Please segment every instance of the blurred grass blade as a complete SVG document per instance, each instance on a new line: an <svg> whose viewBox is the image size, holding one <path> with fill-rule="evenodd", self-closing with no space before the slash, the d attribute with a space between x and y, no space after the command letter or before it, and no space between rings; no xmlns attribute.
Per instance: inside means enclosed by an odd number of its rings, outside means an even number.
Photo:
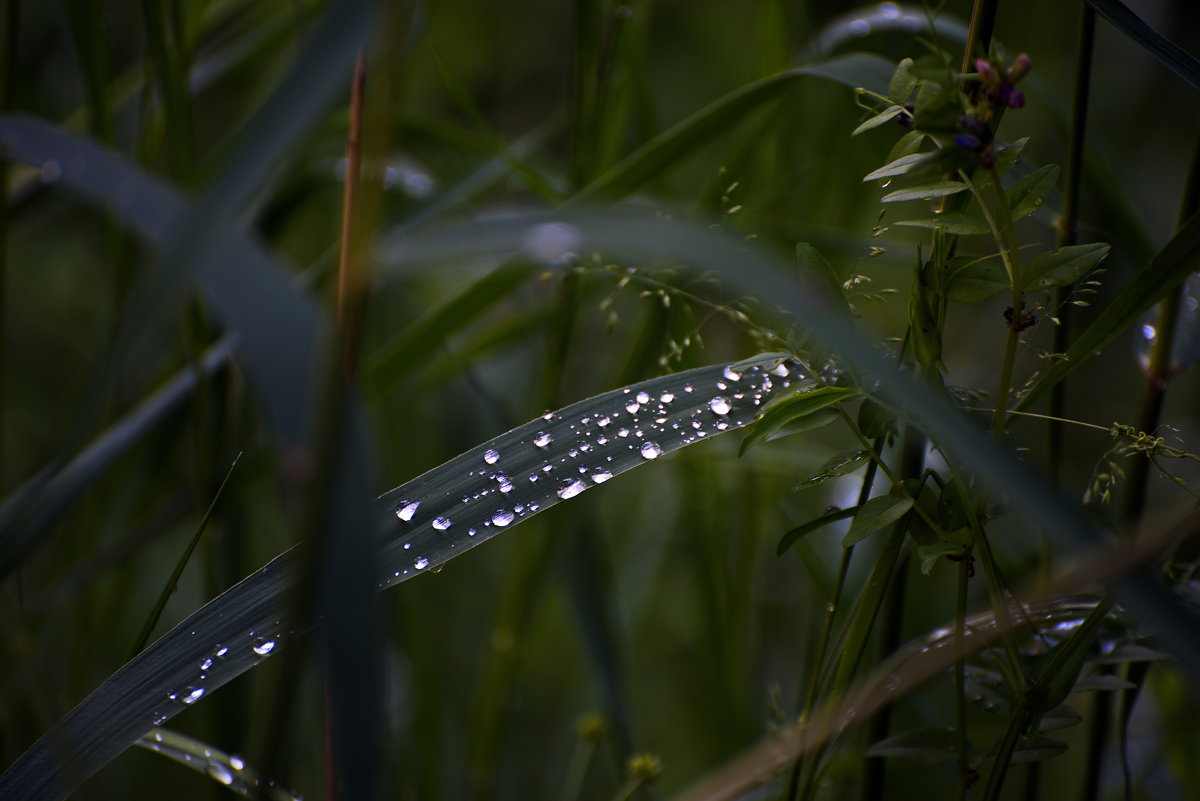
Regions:
<svg viewBox="0 0 1200 801"><path fill-rule="evenodd" d="M1016 405L1018 410L1026 409L1052 386L1061 380L1138 320L1143 313L1173 292L1194 272L1200 270L1200 213L1188 220L1168 243L1119 295L1072 344L1064 360L1056 361L1030 389L1027 395Z"/></svg>
<svg viewBox="0 0 1200 801"><path fill-rule="evenodd" d="M111 425L72 460L55 473L49 469L16 490L0 506L0 531L5 532L0 543L0 574L4 573L62 513L69 509L82 493L105 473L114 462L192 394L199 379L190 365L176 374L123 418ZM226 334L200 357L199 365L205 381L228 363L238 343L237 334Z"/></svg>
<svg viewBox="0 0 1200 801"><path fill-rule="evenodd" d="M136 745L171 759L186 767L206 775L238 795L258 801L300 801L300 796L283 789L272 780L268 780L265 784L254 769L248 766L242 758L234 754L230 754L181 733L156 727L137 740Z"/></svg>
<svg viewBox="0 0 1200 801"><path fill-rule="evenodd" d="M1112 25L1146 49L1151 55L1175 74L1196 89L1200 89L1200 63L1177 46L1155 31L1125 5L1117 0L1084 0Z"/></svg>
<svg viewBox="0 0 1200 801"><path fill-rule="evenodd" d="M599 395L538 418L478 446L379 498L373 525L356 526L352 503L341 512L342 531L374 532L379 543L376 585L382 589L438 566L538 512L687 445L745 426L757 416L761 407L794 380L796 365L780 354L768 354L731 365L722 364L664 376ZM312 622L292 620L288 600L300 572L301 553L293 548L195 612L115 673L60 721L0 776L0 799L60 799L144 734L255 665L309 628ZM330 649L361 633L359 626L343 625ZM362 476L354 476L346 491L362 485ZM358 577L334 574L332 580L353 581ZM355 580L355 592L371 589Z"/></svg>
<svg viewBox="0 0 1200 801"><path fill-rule="evenodd" d="M841 509L829 512L816 519L789 530L781 538L777 548L777 555L781 555L794 545L801 538L833 522L854 516L860 510L859 505L845 509Z"/></svg>
<svg viewBox="0 0 1200 801"><path fill-rule="evenodd" d="M584 202L610 202L626 197L694 151L710 143L713 137L733 128L744 120L756 109L778 98L804 78L812 77L825 78L854 88L865 87L881 93L885 92L895 66L881 57L867 54L851 54L782 72L744 86L710 104L648 142L611 169L607 170L567 201L566 206L578 205Z"/></svg>
<svg viewBox="0 0 1200 801"><path fill-rule="evenodd" d="M425 314L390 341L373 352L364 369L363 379L367 396L377 396L388 391L440 346L455 332L468 325L527 281L538 268L536 264L525 261L505 264L488 273L454 297Z"/></svg>

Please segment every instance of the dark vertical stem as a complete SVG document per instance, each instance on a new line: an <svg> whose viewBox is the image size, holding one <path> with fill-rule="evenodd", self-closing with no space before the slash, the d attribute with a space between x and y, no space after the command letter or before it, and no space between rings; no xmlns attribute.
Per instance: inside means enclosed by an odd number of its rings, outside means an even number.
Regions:
<svg viewBox="0 0 1200 801"><path fill-rule="evenodd" d="M969 25L968 36L965 46L961 72L966 73L973 72L973 62L977 48L985 57L990 47L999 0L975 0Z"/></svg>
<svg viewBox="0 0 1200 801"><path fill-rule="evenodd" d="M8 265L9 207L8 188L9 168L7 160L0 160L0 408L4 408L4 401L6 397L6 366L4 360L7 320L7 283ZM8 0L3 19L3 34L0 40L0 70L0 110L7 112L13 108L14 79L16 74L18 31L20 19L20 0ZM7 490L5 455L7 446L4 421L0 418L0 493Z"/></svg>
<svg viewBox="0 0 1200 801"><path fill-rule="evenodd" d="M360 298L365 287L361 274L360 249L356 240L356 227L359 185L361 172L363 107L366 84L366 63L364 54L360 54L356 64L351 90L350 111L345 153L345 171L343 183L343 197L336 305L337 321L342 330L347 351L342 354L347 375L355 373L361 305Z"/></svg>
<svg viewBox="0 0 1200 801"><path fill-rule="evenodd" d="M1082 7L1070 136L1063 194L1062 214L1059 222L1057 243L1060 248L1076 244L1084 158L1091 71L1094 46L1095 12L1086 2ZM1054 307L1059 323L1054 329L1053 350L1057 353L1065 353L1070 342L1071 307L1068 302L1072 287L1066 286L1055 289ZM1055 482L1062 484L1064 427L1057 419L1050 422L1048 437L1048 454L1051 476ZM1055 418L1064 418L1066 409L1066 384L1064 380L1053 387L1050 403L1050 414Z"/></svg>
<svg viewBox="0 0 1200 801"><path fill-rule="evenodd" d="M1080 795L1081 801L1097 801L1100 797L1100 777L1104 756L1112 721L1112 705L1113 692L1096 692L1094 696L1092 713L1089 727L1084 779ZM1106 666L1102 673L1112 674L1111 668Z"/></svg>

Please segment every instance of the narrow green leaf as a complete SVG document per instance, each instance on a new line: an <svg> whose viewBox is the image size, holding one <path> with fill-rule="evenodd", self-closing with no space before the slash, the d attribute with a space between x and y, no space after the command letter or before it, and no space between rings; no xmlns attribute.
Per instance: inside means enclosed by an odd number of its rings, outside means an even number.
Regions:
<svg viewBox="0 0 1200 801"><path fill-rule="evenodd" d="M1082 245L1069 246L1040 254L1032 260L1023 272L1024 286L1026 290L1066 285L1075 282L1097 266L1109 254L1110 246L1105 243L1091 243Z"/></svg>
<svg viewBox="0 0 1200 801"><path fill-rule="evenodd" d="M792 420L785 424L764 439L769 442L793 436L823 427L841 419L841 415L834 409L825 408L804 417Z"/></svg>
<svg viewBox="0 0 1200 801"><path fill-rule="evenodd" d="M857 424L863 435L869 439L875 439L894 431L897 415L893 410L874 399L866 398L860 406L857 418Z"/></svg>
<svg viewBox="0 0 1200 801"><path fill-rule="evenodd" d="M906 495L885 495L870 499L860 508L842 542L843 547L849 547L898 520L913 507L914 500Z"/></svg>
<svg viewBox="0 0 1200 801"><path fill-rule="evenodd" d="M978 259L967 257L957 257L949 261L951 272L947 285L947 297L952 301L964 303L972 303L984 300L1010 288L1008 275L1001 263L994 258Z"/></svg>
<svg viewBox="0 0 1200 801"><path fill-rule="evenodd" d="M936 726L912 730L895 735L871 745L866 752L867 756L913 760L921 764L930 765L957 760L958 755L959 735L953 727Z"/></svg>
<svg viewBox="0 0 1200 801"><path fill-rule="evenodd" d="M1043 166L1012 184L1007 190L1008 203L1014 220L1023 218L1036 212L1044 201L1046 195L1055 188L1060 172L1058 165L1051 164Z"/></svg>
<svg viewBox="0 0 1200 801"><path fill-rule="evenodd" d="M905 174L924 162L930 161L935 155L934 153L912 153L901 156L864 176L862 181L880 180L900 176Z"/></svg>
<svg viewBox="0 0 1200 801"><path fill-rule="evenodd" d="M1041 716L1038 727L1039 731L1049 731L1072 727L1082 722L1082 715L1071 705L1064 703L1049 710Z"/></svg>
<svg viewBox="0 0 1200 801"><path fill-rule="evenodd" d="M1021 741L1012 752L1011 764L1023 764L1042 761L1064 754L1068 748L1067 743L1041 735L1037 735L1030 739Z"/></svg>
<svg viewBox="0 0 1200 801"><path fill-rule="evenodd" d="M840 454L830 459L823 464L815 475L795 485L794 490L798 490L821 484L836 477L854 472L864 466L872 458L867 450L855 450Z"/></svg>
<svg viewBox="0 0 1200 801"><path fill-rule="evenodd" d="M912 93L916 89L919 79L911 72L914 62L912 58L904 58L898 64L889 83L888 95L895 103L902 104L907 102Z"/></svg>
<svg viewBox="0 0 1200 801"><path fill-rule="evenodd" d="M1155 31L1125 5L1117 0L1087 0L1085 1L1113 25L1143 47L1155 58L1175 74L1186 81L1196 89L1200 89L1200 62L1172 42Z"/></svg>
<svg viewBox="0 0 1200 801"><path fill-rule="evenodd" d="M892 224L897 226L916 227L930 229L940 229L950 234L957 235L973 235L988 234L992 231L985 220L963 212L949 211L933 218L901 221Z"/></svg>
<svg viewBox="0 0 1200 801"><path fill-rule="evenodd" d="M851 136L856 136L866 131L883 125L891 121L899 114L905 110L900 105L893 105L865 120L861 123L851 132Z"/></svg>
<svg viewBox="0 0 1200 801"><path fill-rule="evenodd" d="M1112 673L1093 673L1079 678L1072 690L1073 693L1079 693L1095 691L1115 691L1135 689L1138 685Z"/></svg>
<svg viewBox="0 0 1200 801"><path fill-rule="evenodd" d="M981 170L975 177L976 186L981 189L992 186L993 176L1005 176L1019 158L1029 141L1029 137L1023 137L996 151L996 163L993 170Z"/></svg>
<svg viewBox="0 0 1200 801"><path fill-rule="evenodd" d="M782 555L803 537L833 522L851 517L860 509L859 505L845 509L841 509L826 513L815 519L790 530L782 536L777 547L777 555Z"/></svg>
<svg viewBox="0 0 1200 801"><path fill-rule="evenodd" d="M1026 409L1049 389L1086 361L1119 334L1137 321L1143 313L1172 292L1192 273L1200 270L1200 213L1190 218L1167 244L1121 293L1078 337L1067 352L1065 360L1055 362L1039 379L1017 406L1018 411Z"/></svg>
<svg viewBox="0 0 1200 801"><path fill-rule="evenodd" d="M889 193L882 198L880 202L889 203L913 200L928 200L953 195L967 190L967 185L959 181L943 181L929 184L897 190Z"/></svg>
<svg viewBox="0 0 1200 801"><path fill-rule="evenodd" d="M208 776L231 791L245 798L275 801L299 801L299 796L285 790L274 781L263 782L256 770L248 766L242 758L178 732L156 727L137 740L135 744Z"/></svg>
<svg viewBox="0 0 1200 801"><path fill-rule="evenodd" d="M908 132L898 139L889 152L886 161L887 163L891 163L904 156L908 156L917 153L924 142L926 138L926 133L916 130Z"/></svg>
<svg viewBox="0 0 1200 801"><path fill-rule="evenodd" d="M743 455L750 449L764 440L784 425L798 418L802 418L836 403L851 399L859 393L857 389L832 386L824 386L779 400L772 404L754 427L750 434L744 438L739 448L739 456Z"/></svg>

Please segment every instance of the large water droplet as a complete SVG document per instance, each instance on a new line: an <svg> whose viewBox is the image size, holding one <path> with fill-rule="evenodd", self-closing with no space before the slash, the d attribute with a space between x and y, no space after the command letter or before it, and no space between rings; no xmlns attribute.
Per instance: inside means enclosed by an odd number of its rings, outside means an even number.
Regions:
<svg viewBox="0 0 1200 801"><path fill-rule="evenodd" d="M636 394L636 399L639 404L647 404L650 400L650 396L645 391L641 391Z"/></svg>
<svg viewBox="0 0 1200 801"><path fill-rule="evenodd" d="M710 409L715 413L719 415L724 415L729 413L732 409L730 402L726 397L718 396L711 399L708 404Z"/></svg>
<svg viewBox="0 0 1200 801"><path fill-rule="evenodd" d="M193 689L190 689L182 699L183 703L189 705L200 699L204 694L206 690L202 687L197 687Z"/></svg>
<svg viewBox="0 0 1200 801"><path fill-rule="evenodd" d="M492 523L497 526L502 527L509 525L514 518L514 514L507 510L499 510L492 516Z"/></svg>
<svg viewBox="0 0 1200 801"><path fill-rule="evenodd" d="M419 557L413 561L414 567L419 570L424 568L428 566L428 559L424 557Z"/></svg>
<svg viewBox="0 0 1200 801"><path fill-rule="evenodd" d="M533 441L534 444L539 448L546 448L550 443L552 439L550 435L544 432L538 432Z"/></svg>
<svg viewBox="0 0 1200 801"><path fill-rule="evenodd" d="M212 668L213 662L213 658L205 658L200 664L200 668L203 672Z"/></svg>
<svg viewBox="0 0 1200 801"><path fill-rule="evenodd" d="M597 425L601 427L605 427L609 425L611 421L609 417L605 415L598 415L596 419Z"/></svg>
<svg viewBox="0 0 1200 801"><path fill-rule="evenodd" d="M789 376L789 371L787 365L781 362L773 368L770 372L779 377L783 377L785 378Z"/></svg>
<svg viewBox="0 0 1200 801"><path fill-rule="evenodd" d="M733 369L730 365L724 368L723 374L725 378L731 381L736 381L740 380L741 374Z"/></svg>
<svg viewBox="0 0 1200 801"><path fill-rule="evenodd" d="M640 453L642 457L648 460L656 459L662 452L661 448L656 443L647 441L641 446Z"/></svg>
<svg viewBox="0 0 1200 801"><path fill-rule="evenodd" d="M272 652L275 646L275 641L263 639L260 638L253 647L253 651L260 656L264 656Z"/></svg>
<svg viewBox="0 0 1200 801"><path fill-rule="evenodd" d="M587 487L582 481L576 480L571 480L563 486L557 492L558 496L563 499L569 499L583 492Z"/></svg>
<svg viewBox="0 0 1200 801"><path fill-rule="evenodd" d="M671 403L675 398L674 394L668 392L664 392L660 397L660 402L664 404Z"/></svg>
<svg viewBox="0 0 1200 801"><path fill-rule="evenodd" d="M602 470L592 474L591 479L594 483L599 484L604 482L612 478L612 473L607 471Z"/></svg>
<svg viewBox="0 0 1200 801"><path fill-rule="evenodd" d="M631 414L635 414L640 408L639 404L635 401L629 401L625 406L626 411Z"/></svg>
<svg viewBox="0 0 1200 801"><path fill-rule="evenodd" d="M411 521L420 503L419 501L402 501L395 511L396 516L401 520L406 522Z"/></svg>
<svg viewBox="0 0 1200 801"><path fill-rule="evenodd" d="M232 772L225 766L217 762L210 762L207 768L208 775L220 783L227 786L232 784L234 778Z"/></svg>
<svg viewBox="0 0 1200 801"><path fill-rule="evenodd" d="M444 517L437 517L432 523L432 528L443 531L451 527L452 523L450 520Z"/></svg>
<svg viewBox="0 0 1200 801"><path fill-rule="evenodd" d="M488 449L483 456L484 461L488 464L494 464L499 460L500 456L496 450L492 449Z"/></svg>
<svg viewBox="0 0 1200 801"><path fill-rule="evenodd" d="M244 769L245 764L243 759L236 755L231 755L229 759L229 763L232 768L239 771Z"/></svg>

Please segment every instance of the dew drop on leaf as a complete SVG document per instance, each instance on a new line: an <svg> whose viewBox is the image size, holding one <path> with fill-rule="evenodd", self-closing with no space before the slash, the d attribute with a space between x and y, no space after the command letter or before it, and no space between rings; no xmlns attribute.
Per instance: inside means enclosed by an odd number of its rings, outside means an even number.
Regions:
<svg viewBox="0 0 1200 801"><path fill-rule="evenodd" d="M742 374L734 370L733 370L731 366L726 366L724 369L723 374L725 378L731 381L739 381Z"/></svg>
<svg viewBox="0 0 1200 801"><path fill-rule="evenodd" d="M498 452L493 449L488 449L483 456L484 461L488 464L493 464L497 462L500 457Z"/></svg>
<svg viewBox="0 0 1200 801"><path fill-rule="evenodd" d="M587 487L582 481L576 480L572 480L566 484L557 491L558 496L563 499L569 499L583 492Z"/></svg>
<svg viewBox="0 0 1200 801"><path fill-rule="evenodd" d="M720 396L712 398L709 402L709 407L715 414L722 415L728 414L733 409L730 402L727 398Z"/></svg>
<svg viewBox="0 0 1200 801"><path fill-rule="evenodd" d="M406 522L411 521L420 503L416 501L411 502L407 501L402 501L395 511L396 516L401 520Z"/></svg>
<svg viewBox="0 0 1200 801"><path fill-rule="evenodd" d="M533 444L539 448L545 448L551 443L551 436L544 432L540 432L534 437Z"/></svg>
<svg viewBox="0 0 1200 801"><path fill-rule="evenodd" d="M512 512L505 510L499 510L492 516L492 523L497 526L502 527L509 525L514 518L514 514Z"/></svg>
<svg viewBox="0 0 1200 801"><path fill-rule="evenodd" d="M640 408L639 404L635 401L629 401L625 406L626 411L631 414L635 414Z"/></svg>
<svg viewBox="0 0 1200 801"><path fill-rule="evenodd" d="M183 703L189 705L200 699L204 694L206 690L202 687L197 687L191 690L182 698Z"/></svg>
<svg viewBox="0 0 1200 801"><path fill-rule="evenodd" d="M646 404L650 402L650 397L647 392L641 391L635 397L639 404Z"/></svg>
<svg viewBox="0 0 1200 801"><path fill-rule="evenodd" d="M413 561L414 567L419 570L424 568L428 566L428 560L424 557L419 557Z"/></svg>
<svg viewBox="0 0 1200 801"><path fill-rule="evenodd" d="M604 482L612 478L612 473L607 471L602 470L591 475L591 479L594 483L599 484Z"/></svg>
<svg viewBox="0 0 1200 801"><path fill-rule="evenodd" d="M275 642L272 640L259 639L253 647L253 651L260 656L265 656L273 650L275 646Z"/></svg>
<svg viewBox="0 0 1200 801"><path fill-rule="evenodd" d="M660 447L655 442L646 442L641 446L640 453L643 458L649 460L656 459L662 452Z"/></svg>
<svg viewBox="0 0 1200 801"><path fill-rule="evenodd" d="M437 517L432 522L432 528L443 531L448 529L453 524L450 520L444 517Z"/></svg>

